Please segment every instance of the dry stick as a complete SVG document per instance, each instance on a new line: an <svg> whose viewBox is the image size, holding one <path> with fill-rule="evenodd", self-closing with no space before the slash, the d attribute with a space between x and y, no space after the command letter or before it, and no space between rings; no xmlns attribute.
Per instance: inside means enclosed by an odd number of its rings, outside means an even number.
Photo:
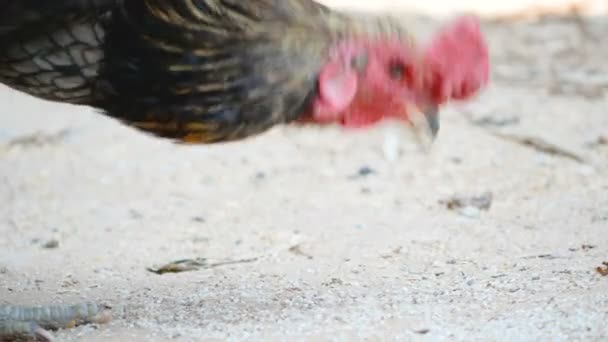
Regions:
<svg viewBox="0 0 608 342"><path fill-rule="evenodd" d="M530 148L542 153L554 156L570 159L580 163L587 163L586 159L580 155L556 145L548 142L538 137L502 133L492 129L480 125L474 121L470 113L463 112L462 114L470 124L480 128L497 138L515 143L525 147Z"/></svg>
<svg viewBox="0 0 608 342"><path fill-rule="evenodd" d="M147 268L148 271L157 274L162 275L168 273L179 273L198 270L203 269L207 269L229 265L255 262L259 259L256 257L253 258L234 260L219 261L214 263L210 263L206 258L191 259L187 259L175 261L158 268Z"/></svg>
<svg viewBox="0 0 608 342"><path fill-rule="evenodd" d="M491 131L490 132L493 136L516 143L521 145L549 155L561 157L573 160L580 163L586 163L585 158L573 152L548 142L538 137L516 135L514 134L508 134Z"/></svg>
<svg viewBox="0 0 608 342"><path fill-rule="evenodd" d="M40 147L49 144L54 144L59 142L63 139L70 133L70 129L63 129L56 132L51 133L41 132L37 132L30 134L17 137L9 141L7 144L10 147L21 146L28 147L32 146L36 146Z"/></svg>
<svg viewBox="0 0 608 342"><path fill-rule="evenodd" d="M24 306L4 305L0 305L0 341L7 340L13 340L22 337L35 337L44 341L52 341L53 339L50 333L44 329L55 330L66 328L71 328L79 325L95 323L96 324L103 324L110 321L111 317L107 306L90 303L82 303L74 305Z"/></svg>

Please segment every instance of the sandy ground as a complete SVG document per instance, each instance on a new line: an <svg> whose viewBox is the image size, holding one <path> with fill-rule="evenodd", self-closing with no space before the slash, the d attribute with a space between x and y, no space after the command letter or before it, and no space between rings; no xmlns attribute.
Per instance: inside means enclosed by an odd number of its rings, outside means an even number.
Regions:
<svg viewBox="0 0 608 342"><path fill-rule="evenodd" d="M405 144L401 158L393 164L382 157L382 131L348 134L335 129L278 129L244 143L205 147L178 146L148 137L84 109L38 101L2 88L0 99L0 304L41 304L92 301L111 305L114 319L109 325L80 327L56 333L64 341L333 340L439 340L598 341L608 339L608 279L594 270L608 259L608 43L602 37L608 29L606 18L584 23L574 20L550 20L532 24L485 24L493 57L493 84L476 102L444 109L442 130L430 156L421 153L411 144ZM146 268L185 258L208 258L210 263L247 259L252 261L176 274L155 275ZM455 195L474 196L491 191L493 200L489 210L448 209L444 202ZM530 140L556 145L554 149L530 147Z"/></svg>

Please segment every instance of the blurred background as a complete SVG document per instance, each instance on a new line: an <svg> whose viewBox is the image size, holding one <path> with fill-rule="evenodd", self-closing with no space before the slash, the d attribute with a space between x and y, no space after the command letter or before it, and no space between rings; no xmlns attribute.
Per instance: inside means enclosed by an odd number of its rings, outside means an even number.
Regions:
<svg viewBox="0 0 608 342"><path fill-rule="evenodd" d="M460 12L471 12L486 16L497 16L508 15L520 12L523 13L532 13L541 11L547 13L567 13L573 8L577 8L582 13L593 15L600 15L608 13L608 2L604 0L512 0L508 1L494 0L482 1L484 0L460 0L456 1L434 0L417 1L401 0L377 0L373 1L361 0L323 0L322 2L337 7L352 8L368 10L379 10L383 8L389 8L397 10L417 11L415 12L436 16L445 16Z"/></svg>

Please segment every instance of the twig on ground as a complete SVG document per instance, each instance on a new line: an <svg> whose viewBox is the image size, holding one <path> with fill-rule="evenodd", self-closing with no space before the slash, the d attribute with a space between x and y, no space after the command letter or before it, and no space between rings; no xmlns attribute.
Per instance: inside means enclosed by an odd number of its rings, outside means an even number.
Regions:
<svg viewBox="0 0 608 342"><path fill-rule="evenodd" d="M554 156L570 159L580 163L586 163L586 159L582 156L574 152L546 141L538 137L519 135L502 133L498 132L490 131L491 134L498 138L516 143L525 147L530 148L542 153Z"/></svg>
<svg viewBox="0 0 608 342"><path fill-rule="evenodd" d="M245 263L250 263L254 262L258 260L258 257L246 259L232 260L221 261L213 263L208 262L207 258L187 259L179 260L165 265L158 268L147 268L148 271L157 274L161 275L169 273L179 273L199 270L203 269L207 269L229 265Z"/></svg>

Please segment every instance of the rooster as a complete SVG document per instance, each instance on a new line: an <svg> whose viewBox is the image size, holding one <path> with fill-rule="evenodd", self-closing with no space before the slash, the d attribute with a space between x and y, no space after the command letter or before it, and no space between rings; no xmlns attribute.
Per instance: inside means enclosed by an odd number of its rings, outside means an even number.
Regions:
<svg viewBox="0 0 608 342"><path fill-rule="evenodd" d="M43 99L91 106L126 124L157 136L190 143L209 143L239 140L267 131L271 127L282 124L336 124L351 128L365 128L386 119L393 119L414 124L420 121L412 120L418 112L425 114L427 131L435 135L439 127L438 107L449 99L465 99L475 94L488 81L488 61L487 50L476 20L470 17L461 18L447 27L429 45L420 46L405 24L387 16L368 16L339 13L311 0L74 0L52 1L30 0L4 1L0 21L0 81L10 87Z"/></svg>
<svg viewBox="0 0 608 342"><path fill-rule="evenodd" d="M187 143L215 143L241 140L262 133L277 125L338 125L348 128L366 128L389 118L405 122L434 136L438 130L439 107L451 99L464 100L476 94L488 81L488 53L476 19L464 16L448 25L426 44L419 44L406 25L391 17L340 13L311 0L0 0L0 83L42 99L94 107L104 114L152 135Z"/></svg>

